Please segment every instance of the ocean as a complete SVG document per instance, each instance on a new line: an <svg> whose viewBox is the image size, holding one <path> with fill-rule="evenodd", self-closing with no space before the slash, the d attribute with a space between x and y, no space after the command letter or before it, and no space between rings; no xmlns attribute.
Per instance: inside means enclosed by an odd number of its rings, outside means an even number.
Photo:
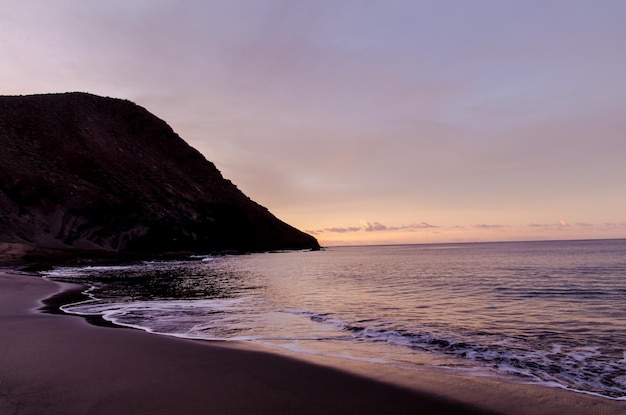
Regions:
<svg viewBox="0 0 626 415"><path fill-rule="evenodd" d="M248 341L303 354L322 355L392 365L410 370L426 366L435 366L475 376L499 377L515 381L541 384L626 401L626 240L591 240L587 241L559 241L330 247L321 251L264 253L235 256L193 256L184 261L146 262L129 265L54 269L45 274L51 280L84 284L89 300L61 307L65 312L82 315L99 315L116 324L162 334L196 339Z"/></svg>

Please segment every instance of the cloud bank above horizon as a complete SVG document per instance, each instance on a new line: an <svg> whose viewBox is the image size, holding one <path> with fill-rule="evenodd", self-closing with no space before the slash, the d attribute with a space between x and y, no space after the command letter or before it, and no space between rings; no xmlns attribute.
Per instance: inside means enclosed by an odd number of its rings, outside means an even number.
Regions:
<svg viewBox="0 0 626 415"><path fill-rule="evenodd" d="M1 95L79 91L130 99L167 121L181 137L199 150L248 195L287 222L316 235L323 244L439 242L457 241L626 237L626 118L623 114L626 103L626 2L609 0L593 2L572 0L443 2L439 1L330 1L300 2L271 0L229 1L85 1L0 0L0 32L4 59L0 66Z"/></svg>

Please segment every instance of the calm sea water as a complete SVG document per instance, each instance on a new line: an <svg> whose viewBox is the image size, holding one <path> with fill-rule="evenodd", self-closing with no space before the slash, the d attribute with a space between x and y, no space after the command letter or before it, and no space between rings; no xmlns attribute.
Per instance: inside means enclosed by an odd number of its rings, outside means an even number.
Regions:
<svg viewBox="0 0 626 415"><path fill-rule="evenodd" d="M505 376L604 396L609 398L626 400L626 240L596 241L568 241L349 247L334 247L318 252L265 253L241 256L195 257L179 262L151 262L126 266L57 269L47 274L50 279L87 284L91 300L63 307L69 313L98 314L113 322L154 332L191 338L246 340L302 352L367 360L411 368L429 364L487 376Z"/></svg>

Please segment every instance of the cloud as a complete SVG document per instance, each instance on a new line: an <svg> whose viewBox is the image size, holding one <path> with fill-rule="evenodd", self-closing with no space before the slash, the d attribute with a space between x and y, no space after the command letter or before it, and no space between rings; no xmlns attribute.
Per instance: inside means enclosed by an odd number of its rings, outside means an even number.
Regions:
<svg viewBox="0 0 626 415"><path fill-rule="evenodd" d="M561 228L568 228L572 227L581 228L586 228L588 229L595 228L597 229L602 226L610 228L626 226L626 223L608 223L598 224L583 222L578 222L571 224L564 220L560 220L559 222L546 224L531 223L526 226L533 228L551 229L553 230Z"/></svg>
<svg viewBox="0 0 626 415"><path fill-rule="evenodd" d="M473 223L475 224L470 224L470 227L478 229L498 229L507 227L507 225L495 224L479 224Z"/></svg>
<svg viewBox="0 0 626 415"><path fill-rule="evenodd" d="M432 225L425 222L420 222L422 223L416 224L414 223L407 226L406 228L413 229L425 229L436 228L439 226Z"/></svg>
<svg viewBox="0 0 626 415"><path fill-rule="evenodd" d="M394 226L388 226L376 221L372 222L366 221L361 221L361 226L337 227L330 227L314 230L307 230L306 232L313 235L318 235L324 233L349 233L362 231L369 232L388 231L386 232L403 231L414 231L424 229L438 228L438 226L430 224L426 222L412 223L408 225Z"/></svg>
<svg viewBox="0 0 626 415"><path fill-rule="evenodd" d="M362 230L364 228L360 227L328 227L326 228L314 230L308 230L304 231L312 235L319 235L325 233L347 233L358 232Z"/></svg>
<svg viewBox="0 0 626 415"><path fill-rule="evenodd" d="M361 223L363 228L367 232L379 231L383 231L388 230L387 226L378 222L371 223L366 221L362 221Z"/></svg>
<svg viewBox="0 0 626 415"><path fill-rule="evenodd" d="M356 232L361 230L361 227L333 227L329 228L324 228L323 231L328 232L341 233Z"/></svg>
<svg viewBox="0 0 626 415"><path fill-rule="evenodd" d="M544 224L531 223L526 226L531 228L554 229L562 228L577 227L591 228L596 226L595 224L580 222L578 222L572 225L564 220L560 220L560 221L556 223Z"/></svg>
<svg viewBox="0 0 626 415"><path fill-rule="evenodd" d="M371 223L363 220L362 224L365 231L403 231L407 230L409 231L413 230L426 229L437 228L438 226L430 224L426 222L414 223L408 225L394 226L387 226L379 222L375 222Z"/></svg>

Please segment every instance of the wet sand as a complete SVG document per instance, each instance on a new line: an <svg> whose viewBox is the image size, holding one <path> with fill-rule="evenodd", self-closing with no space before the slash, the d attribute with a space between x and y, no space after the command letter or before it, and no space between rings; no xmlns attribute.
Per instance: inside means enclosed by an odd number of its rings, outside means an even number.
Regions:
<svg viewBox="0 0 626 415"><path fill-rule="evenodd" d="M482 414L493 413L516 414L626 414L626 403L550 388L457 376L433 370L407 371L374 364L351 363L341 369L332 366L346 365L345 361L318 359L312 362L258 350L250 346L180 339L154 335L137 330L95 326L78 317L37 312L43 299L59 291L62 286L36 277L0 272L0 414L313 414Z"/></svg>

